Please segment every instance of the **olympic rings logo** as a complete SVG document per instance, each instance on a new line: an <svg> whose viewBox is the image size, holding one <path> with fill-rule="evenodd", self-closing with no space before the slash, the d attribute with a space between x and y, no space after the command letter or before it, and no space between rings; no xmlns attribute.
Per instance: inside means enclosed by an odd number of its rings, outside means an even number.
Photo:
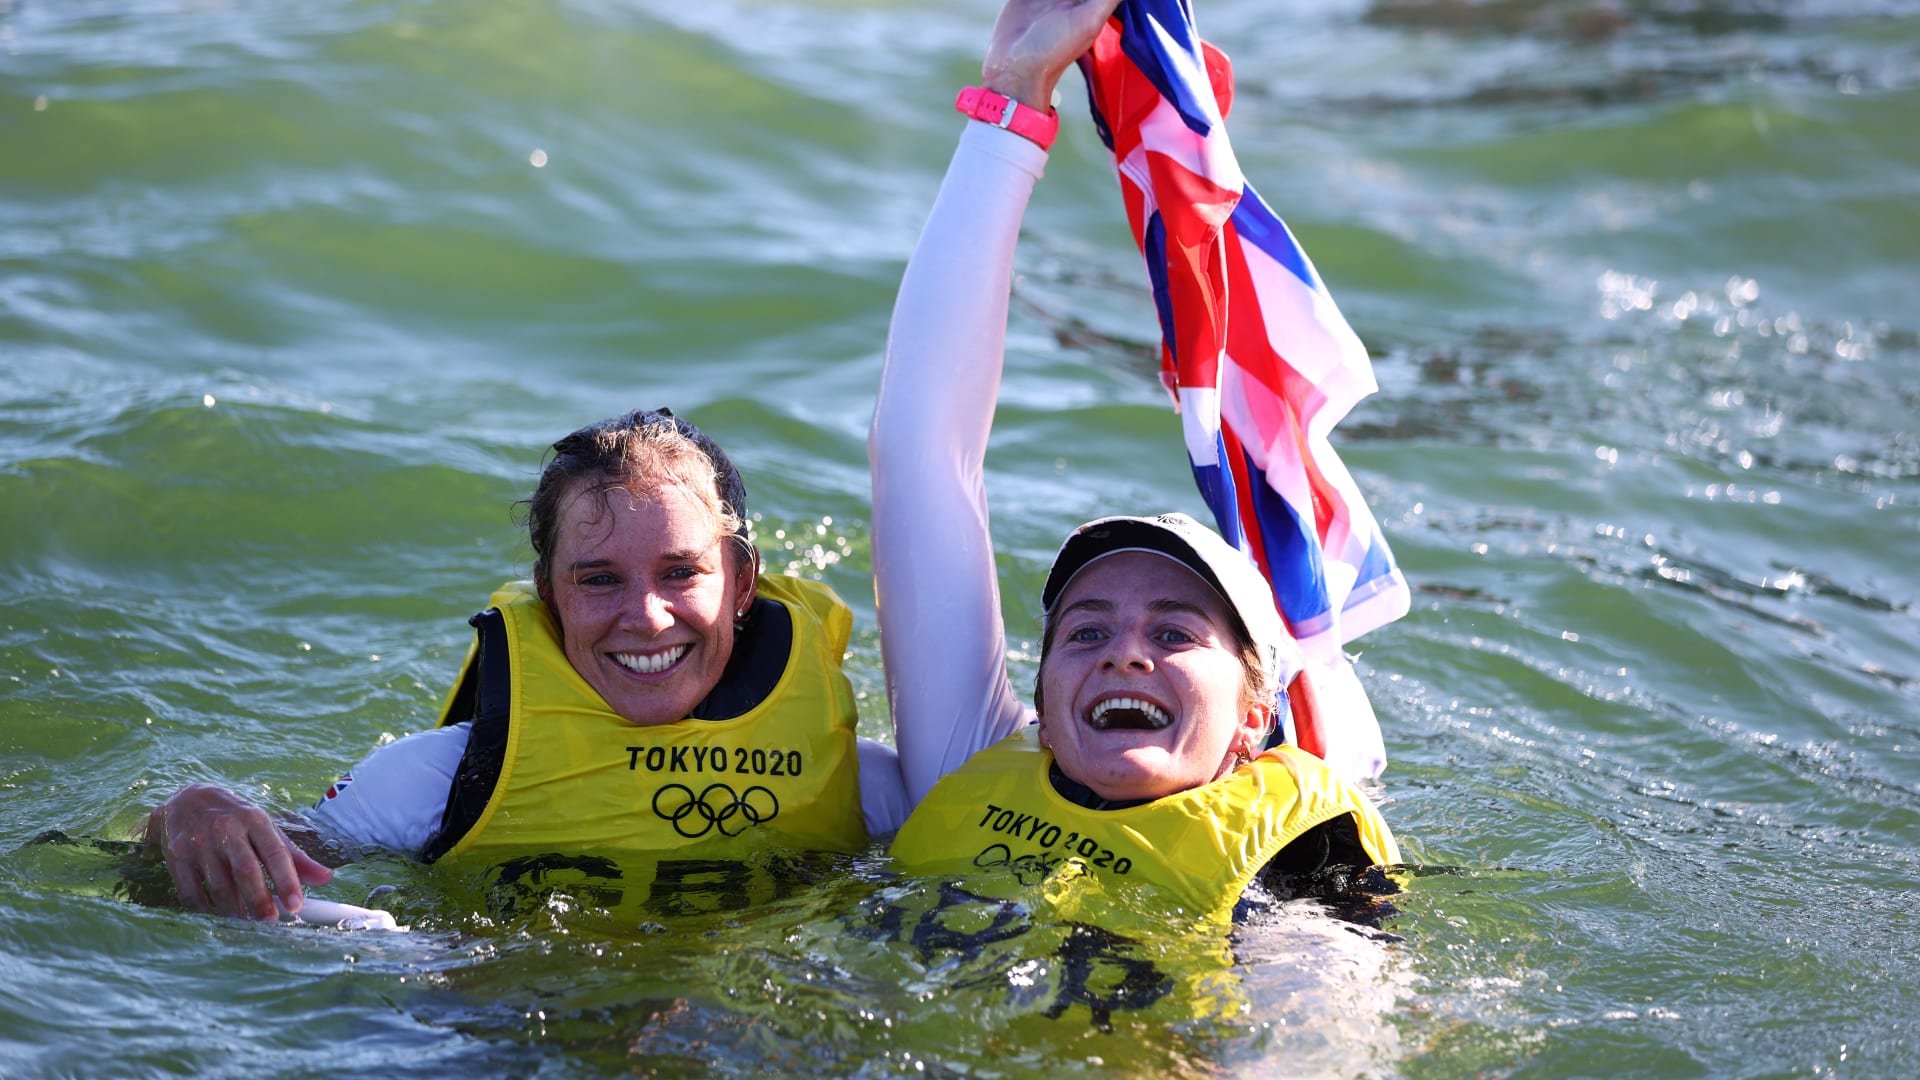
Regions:
<svg viewBox="0 0 1920 1080"><path fill-rule="evenodd" d="M1030 853L1014 858L1006 844L995 843L984 849L974 858L973 865L982 868L1008 867L1022 885L1034 885L1045 879L1052 869L1064 861L1061 857L1048 858L1040 854Z"/></svg>
<svg viewBox="0 0 1920 1080"><path fill-rule="evenodd" d="M755 785L738 794L727 784L714 782L697 795L685 785L670 784L657 789L651 804L657 816L671 823L678 834L689 839L699 838L716 829L723 835L730 837L738 836L751 826L766 822L777 816L780 806L775 795L767 787Z"/></svg>

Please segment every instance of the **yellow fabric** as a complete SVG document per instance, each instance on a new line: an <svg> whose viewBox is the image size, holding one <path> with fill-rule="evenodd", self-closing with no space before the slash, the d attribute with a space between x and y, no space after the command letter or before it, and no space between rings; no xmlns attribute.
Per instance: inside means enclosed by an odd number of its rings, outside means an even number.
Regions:
<svg viewBox="0 0 1920 1080"><path fill-rule="evenodd" d="M1192 915L1226 921L1245 887L1270 858L1309 829L1345 814L1353 815L1365 850L1380 865L1396 864L1401 859L1391 831L1364 794L1335 775L1320 759L1289 745L1273 749L1223 779L1129 809L1091 810L1059 796L1048 777L1052 755L1038 745L1037 727L1030 726L981 752L936 784L896 836L890 851L904 870L919 872L1005 866L1026 881L1038 875L1053 876L1070 861L1112 881L1145 881L1171 894Z"/></svg>
<svg viewBox="0 0 1920 1080"><path fill-rule="evenodd" d="M447 857L497 859L534 852L596 852L614 856L677 853L733 859L769 847L855 852L868 842L860 808L853 691L840 667L851 628L851 612L826 586L795 577L762 576L756 595L780 603L792 614L793 640L785 671L765 701L740 717L716 721L689 719L654 727L633 726L614 713L568 662L550 613L528 582L508 583L490 601L504 615L511 672L510 718L504 759L491 799L472 828Z"/></svg>
<svg viewBox="0 0 1920 1080"><path fill-rule="evenodd" d="M894 942L896 955L918 956L915 969L940 971L941 996L988 1030L1022 1033L1049 1043L1074 1031L1134 1029L1246 1017L1250 1003L1234 967L1229 925L1207 918L1172 917L1162 897L1103 877L1075 858L1044 878L975 871L956 880L944 875L906 876L842 921L833 931L859 939Z"/></svg>

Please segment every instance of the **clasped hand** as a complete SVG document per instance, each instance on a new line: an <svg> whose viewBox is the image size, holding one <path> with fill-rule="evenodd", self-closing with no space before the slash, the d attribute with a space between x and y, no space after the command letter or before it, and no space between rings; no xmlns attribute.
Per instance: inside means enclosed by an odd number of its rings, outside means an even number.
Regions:
<svg viewBox="0 0 1920 1080"><path fill-rule="evenodd" d="M1010 0L998 15L983 65L984 86L1043 113L1050 108L1053 91L1065 68L1087 52L1120 0Z"/></svg>

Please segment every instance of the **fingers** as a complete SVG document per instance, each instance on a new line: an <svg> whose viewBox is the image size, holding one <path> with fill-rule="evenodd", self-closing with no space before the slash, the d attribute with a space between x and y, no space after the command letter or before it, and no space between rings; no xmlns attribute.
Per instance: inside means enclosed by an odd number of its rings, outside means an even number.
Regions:
<svg viewBox="0 0 1920 1080"><path fill-rule="evenodd" d="M248 814L242 823L246 832L225 846L226 868L232 883L234 906L232 913L260 920L277 920L278 914L273 886L284 879L293 892L289 910L297 910L302 897L285 850L288 844L263 813L256 810L257 822ZM287 867L284 874L274 869L276 860Z"/></svg>
<svg viewBox="0 0 1920 1080"><path fill-rule="evenodd" d="M146 816L146 844L159 852L159 857L173 880L173 891L183 905L195 911L205 911L207 898L200 888L200 871L190 871L182 859L175 859L172 851L167 851L167 809L174 799L167 799Z"/></svg>
<svg viewBox="0 0 1920 1080"><path fill-rule="evenodd" d="M333 869L320 862L296 846L291 848L296 875L299 882L303 885L323 885L330 882L334 873Z"/></svg>
<svg viewBox="0 0 1920 1080"><path fill-rule="evenodd" d="M1052 90L1065 69L1090 48L1120 0L1008 0L996 21L982 69L988 88L1015 98L1023 104L1044 112L1050 105Z"/></svg>
<svg viewBox="0 0 1920 1080"><path fill-rule="evenodd" d="M187 830L180 841L181 862L198 875L206 902L201 908L225 915L265 920L278 916L261 862L272 855L258 851L250 835L253 823L242 820L245 815L214 812L199 821L198 827ZM265 828L272 829L261 814Z"/></svg>
<svg viewBox="0 0 1920 1080"><path fill-rule="evenodd" d="M202 911L211 910L214 904L203 887L204 874L198 863L185 848L171 849L166 840L166 831L162 815L165 805L155 811L149 825L149 839L161 847L164 862L168 869L180 902L189 909Z"/></svg>
<svg viewBox="0 0 1920 1080"><path fill-rule="evenodd" d="M219 914L264 920L277 917L257 862L250 863L255 882L250 888L244 879L246 865L219 858L204 865L204 881L211 909Z"/></svg>
<svg viewBox="0 0 1920 1080"><path fill-rule="evenodd" d="M252 830L248 836L256 857L248 861L248 867L256 876L263 865L272 883L272 893L265 896L265 882L262 886L268 914L255 917L274 917L274 898L289 913L298 913L304 902L302 884L324 884L332 879L332 871L295 847L280 829L269 822L263 822L265 828Z"/></svg>

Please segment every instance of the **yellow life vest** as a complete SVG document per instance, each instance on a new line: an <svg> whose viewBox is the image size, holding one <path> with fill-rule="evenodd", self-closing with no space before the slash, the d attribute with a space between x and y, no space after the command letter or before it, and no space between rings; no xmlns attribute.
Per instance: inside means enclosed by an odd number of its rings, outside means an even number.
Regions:
<svg viewBox="0 0 1920 1080"><path fill-rule="evenodd" d="M935 785L897 834L890 852L903 869L913 873L1003 866L1027 883L1054 876L1069 861L1110 882L1146 882L1166 892L1194 916L1226 922L1244 889L1274 855L1312 828L1347 813L1353 817L1362 846L1378 865L1398 864L1400 855L1390 830L1365 795L1338 777L1322 760L1291 745L1274 748L1220 780L1128 809L1089 810L1057 794L1049 778L1052 755L1038 744L1038 726L1029 726L979 753Z"/></svg>
<svg viewBox="0 0 1920 1080"><path fill-rule="evenodd" d="M742 715L723 720L687 719L660 726L634 726L615 713L569 663L554 621L529 582L508 583L489 602L503 616L510 682L504 752L491 794L473 824L443 857L491 862L538 853L582 853L645 864L667 858L703 866L780 848L851 852L868 843L861 811L853 691L840 666L851 629L851 612L825 585L786 576L763 576L756 596L779 603L791 615L792 639L784 670L768 696ZM461 683L475 676L476 648ZM442 725L465 719L449 707Z"/></svg>
<svg viewBox="0 0 1920 1080"><path fill-rule="evenodd" d="M1042 1045L1060 1037L1054 1022L1112 1031L1118 1025L1162 1025L1245 1017L1249 1003L1236 971L1229 924L1207 918L1168 918L1163 898L1115 883L1075 857L1046 874L976 870L956 877L923 873L902 878L840 918L834 932L848 938L893 943L889 954L908 966L900 977L948 1003L944 1016L957 1009L995 1033L1025 1032L1039 1043L1009 1035L1024 1046Z"/></svg>

